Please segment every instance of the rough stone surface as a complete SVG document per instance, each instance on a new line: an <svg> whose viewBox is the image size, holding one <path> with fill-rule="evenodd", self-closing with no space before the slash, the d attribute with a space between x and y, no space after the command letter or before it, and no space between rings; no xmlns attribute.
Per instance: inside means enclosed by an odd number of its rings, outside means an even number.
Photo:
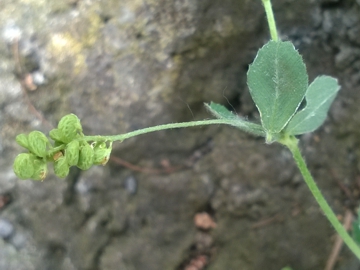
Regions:
<svg viewBox="0 0 360 270"><path fill-rule="evenodd" d="M0 221L6 221L7 231L0 239L0 270L104 270L117 269L156 270L160 269L181 270L198 258L203 258L209 269L277 270L288 265L296 269L323 269L331 249L334 232L318 208L304 184L288 152L279 145L265 145L263 141L243 134L230 127L207 127L166 131L143 135L114 146L113 158L106 167L94 167L85 172L74 169L66 180L58 179L51 173L44 182L19 181L12 171L12 160L22 149L15 144L15 135L37 129L47 133L65 113L76 113L81 120L86 134L117 134L157 124L209 118L202 103L213 101L231 107L241 115L257 122L258 114L246 87L246 72L259 47L266 42L269 36L261 1L237 0L174 1L170 0L86 0L1 0L0 35ZM336 213L342 215L346 208L355 211L359 204L360 136L360 102L359 1L306 0L302 1L274 0L274 9L281 39L293 41L305 59L311 80L322 73L338 77L342 88L324 125L315 133L302 136L301 147L314 176ZM194 214L206 211L214 220L216 227L210 230L200 231L193 222ZM357 262L345 247L337 269L353 269ZM343 186L350 190L346 195Z"/></svg>

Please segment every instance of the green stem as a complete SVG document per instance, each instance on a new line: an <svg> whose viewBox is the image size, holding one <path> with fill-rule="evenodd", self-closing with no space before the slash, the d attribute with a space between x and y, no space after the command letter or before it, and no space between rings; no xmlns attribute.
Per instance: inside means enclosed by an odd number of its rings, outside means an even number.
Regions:
<svg viewBox="0 0 360 270"><path fill-rule="evenodd" d="M358 246L339 221L320 191L315 182L308 169L299 149L298 144L298 140L293 136L282 139L280 142L288 147L291 152L302 175L306 183L312 194L327 218L333 226L339 235L354 254L360 259L360 247Z"/></svg>
<svg viewBox="0 0 360 270"><path fill-rule="evenodd" d="M50 150L47 155L47 159L51 160L52 159L54 154L60 151L65 149L65 144L62 144L62 145L55 147Z"/></svg>
<svg viewBox="0 0 360 270"><path fill-rule="evenodd" d="M199 126L217 124L224 124L234 126L244 130L245 129L241 122L232 120L222 119L211 119L213 120L193 121L191 122L175 123L160 125L137 130L127 133L118 135L108 136L86 136L82 138L88 141L122 141L129 138L143 134L163 130L179 128ZM255 131L245 130L255 135L263 136L263 130L253 130Z"/></svg>
<svg viewBox="0 0 360 270"><path fill-rule="evenodd" d="M278 37L276 25L273 13L271 2L271 0L262 0L265 10L269 27L270 33L272 40L277 41L278 41Z"/></svg>

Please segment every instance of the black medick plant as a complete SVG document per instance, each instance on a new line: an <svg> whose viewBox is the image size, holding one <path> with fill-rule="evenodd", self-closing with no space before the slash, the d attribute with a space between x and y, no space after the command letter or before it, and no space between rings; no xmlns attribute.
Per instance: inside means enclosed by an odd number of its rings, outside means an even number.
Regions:
<svg viewBox="0 0 360 270"><path fill-rule="evenodd" d="M314 131L323 124L327 116L328 111L340 88L336 79L329 76L319 76L309 84L306 68L302 58L291 42L279 40L270 0L262 0L267 16L271 36L271 40L259 50L255 59L249 68L247 75L247 81L250 93L260 113L261 124L249 122L227 110L224 106L215 103L205 104L210 113L218 119L168 124L150 127L114 136L87 136L83 134L82 128L79 118L73 114L66 115L60 121L57 128L50 131L49 136L53 143L42 133L38 131L32 131L27 135L21 134L16 137L17 144L27 149L26 153L19 154L15 159L13 167L15 174L21 179L45 180L48 170L48 164L52 162L56 176L63 178L68 175L70 166L76 166L82 170L86 170L95 165L104 165L108 162L113 142L117 141L121 142L129 138L143 134L160 130L219 124L229 125L256 136L262 136L268 144L277 142L285 146L290 150L297 165L309 189L330 222L352 252L360 259L360 248L343 227L326 201L311 175L302 156L298 146L298 140L295 136ZM357 230L360 238L360 221L353 226ZM306 100L306 106L300 109L298 107Z"/></svg>

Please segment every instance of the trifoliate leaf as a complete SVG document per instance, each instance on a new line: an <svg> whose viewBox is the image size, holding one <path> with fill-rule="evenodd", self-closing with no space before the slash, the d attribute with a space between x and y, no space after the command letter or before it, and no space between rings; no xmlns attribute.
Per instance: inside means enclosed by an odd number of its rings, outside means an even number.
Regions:
<svg viewBox="0 0 360 270"><path fill-rule="evenodd" d="M67 143L71 142L72 140L76 138L77 134L82 132L82 127L79 119L76 115L72 114L69 114L63 117L62 117L60 121L59 120L58 128L61 132L63 136L64 141Z"/></svg>
<svg viewBox="0 0 360 270"><path fill-rule="evenodd" d="M46 157L47 151L47 146L50 144L48 139L42 132L38 131L33 131L29 133L28 138L28 145L30 152L31 152L37 156L40 157Z"/></svg>
<svg viewBox="0 0 360 270"><path fill-rule="evenodd" d="M79 168L82 170L88 170L93 164L94 155L94 151L92 147L87 143L85 143L81 148L80 150L79 159L77 166Z"/></svg>
<svg viewBox="0 0 360 270"><path fill-rule="evenodd" d="M262 125L267 133L267 138L271 140L272 135L278 133L284 128L296 111L304 97L308 84L308 78L305 65L302 58L296 50L291 42L274 41L270 41L260 49L254 61L250 66L247 75L247 81L251 95L260 113Z"/></svg>
<svg viewBox="0 0 360 270"><path fill-rule="evenodd" d="M305 108L295 114L288 124L285 130L288 134L293 135L298 135L314 131L315 130L322 125L326 118L328 113L328 111L340 88L336 79L329 76L320 76L313 81L308 88L305 96L306 104Z"/></svg>

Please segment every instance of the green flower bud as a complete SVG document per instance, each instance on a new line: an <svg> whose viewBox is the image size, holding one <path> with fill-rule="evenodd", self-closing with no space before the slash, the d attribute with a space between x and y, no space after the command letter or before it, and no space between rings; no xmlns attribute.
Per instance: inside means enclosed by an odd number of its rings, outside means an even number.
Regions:
<svg viewBox="0 0 360 270"><path fill-rule="evenodd" d="M79 132L82 132L82 127L79 119L76 115L72 114L65 115L67 116L62 117L58 125L58 129L62 132L64 140L64 142L68 143L75 139Z"/></svg>
<svg viewBox="0 0 360 270"><path fill-rule="evenodd" d="M64 142L65 138L64 140L64 135L62 133L59 129L52 129L49 133L50 138L56 142L54 143L59 142Z"/></svg>
<svg viewBox="0 0 360 270"><path fill-rule="evenodd" d="M35 180L39 180L43 181L46 178L48 170L47 167L47 162L41 159L37 158L34 161L34 172L32 176L31 175L31 179Z"/></svg>
<svg viewBox="0 0 360 270"><path fill-rule="evenodd" d="M28 136L28 144L30 152L31 152L37 156L40 157L46 157L47 151L47 145L50 144L47 137L41 132L39 131L32 131Z"/></svg>
<svg viewBox="0 0 360 270"><path fill-rule="evenodd" d="M105 142L100 142L102 143L97 143L94 148L94 159L93 163L96 165L103 165L107 164L108 161L112 150L112 141L109 146L108 148Z"/></svg>
<svg viewBox="0 0 360 270"><path fill-rule="evenodd" d="M24 134L20 134L16 136L16 142L21 146L27 149L28 149L28 139L26 135Z"/></svg>
<svg viewBox="0 0 360 270"><path fill-rule="evenodd" d="M65 152L65 156L67 160L69 166L74 166L78 164L79 158L79 150L80 152L79 142L78 140L74 140L66 145Z"/></svg>
<svg viewBox="0 0 360 270"><path fill-rule="evenodd" d="M67 161L65 157L66 156L62 156L55 161L54 166L54 171L56 175L60 178L65 178L69 173L69 166Z"/></svg>
<svg viewBox="0 0 360 270"><path fill-rule="evenodd" d="M33 154L27 153L23 153L18 155L15 159L13 166L14 173L15 173L17 177L24 180L32 177L35 171L35 169L34 162L36 158Z"/></svg>
<svg viewBox="0 0 360 270"><path fill-rule="evenodd" d="M93 165L94 151L92 147L87 143L86 143L81 147L79 155L79 160L77 166L79 168L83 170L87 170Z"/></svg>

